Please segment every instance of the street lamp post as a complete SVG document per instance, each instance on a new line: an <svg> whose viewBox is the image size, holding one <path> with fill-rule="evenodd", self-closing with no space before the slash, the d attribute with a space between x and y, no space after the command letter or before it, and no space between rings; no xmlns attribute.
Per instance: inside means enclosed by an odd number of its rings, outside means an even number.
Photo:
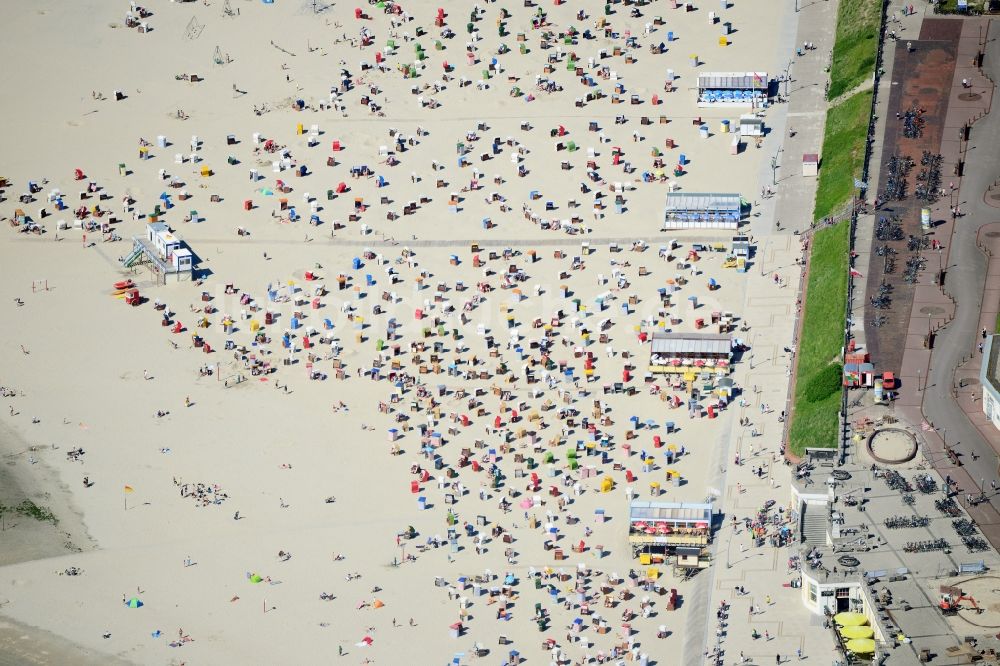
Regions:
<svg viewBox="0 0 1000 666"><path fill-rule="evenodd" d="M771 162L770 162L772 170L772 184L776 186L776 180L777 158L777 152L771 159Z"/></svg>

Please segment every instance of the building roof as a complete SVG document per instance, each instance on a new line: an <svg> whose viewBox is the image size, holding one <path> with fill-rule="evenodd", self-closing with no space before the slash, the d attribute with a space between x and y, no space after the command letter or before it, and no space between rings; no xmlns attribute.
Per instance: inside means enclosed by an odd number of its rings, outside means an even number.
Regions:
<svg viewBox="0 0 1000 666"><path fill-rule="evenodd" d="M705 503L681 503L633 500L630 505L630 521L647 520L665 520L679 522L702 521L711 524L712 512L712 505Z"/></svg>
<svg viewBox="0 0 1000 666"><path fill-rule="evenodd" d="M722 334L707 334L685 333L654 332L651 343L651 354L666 354L691 353L701 355L729 355L732 350L732 340L730 335Z"/></svg>
<svg viewBox="0 0 1000 666"><path fill-rule="evenodd" d="M741 211L741 200L739 194L731 193L701 193L671 192L666 195L666 214L692 211L734 213L738 215Z"/></svg>
<svg viewBox="0 0 1000 666"><path fill-rule="evenodd" d="M766 90L768 86L768 78L766 72L706 72L698 75L698 89Z"/></svg>

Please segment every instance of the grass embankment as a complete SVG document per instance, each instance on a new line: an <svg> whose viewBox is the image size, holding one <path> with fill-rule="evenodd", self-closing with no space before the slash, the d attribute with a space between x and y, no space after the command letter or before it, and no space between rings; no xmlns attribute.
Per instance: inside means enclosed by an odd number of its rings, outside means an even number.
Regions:
<svg viewBox="0 0 1000 666"><path fill-rule="evenodd" d="M798 360L788 442L792 454L801 455L807 447L837 447L838 419L842 390L834 378L841 374L840 364L844 335L850 248L850 221L820 230L813 236L803 318L798 348ZM865 89L847 97L828 109L821 155L822 159L813 218L821 221L850 199L854 192L854 181L862 172L872 100L872 89ZM828 99L837 99L873 78L877 52L882 0L853 0L839 4Z"/></svg>
<svg viewBox="0 0 1000 666"><path fill-rule="evenodd" d="M879 23L881 14L881 0L850 0L839 3L835 42L832 55L830 85L827 98L833 100L873 77L877 48Z"/></svg>
<svg viewBox="0 0 1000 666"><path fill-rule="evenodd" d="M798 360L793 408L789 436L790 450L800 456L806 447L835 447L837 442L838 415L841 399L840 384L829 381L834 373L829 367L839 365L843 342L849 263L849 221L843 221L836 225L819 230L813 237L801 338L798 345Z"/></svg>
<svg viewBox="0 0 1000 666"><path fill-rule="evenodd" d="M814 220L820 220L834 212L854 194L854 179L861 176L865 150L865 143L873 93L869 90L860 92L830 108L827 113L822 151L822 162L819 174L814 212Z"/></svg>

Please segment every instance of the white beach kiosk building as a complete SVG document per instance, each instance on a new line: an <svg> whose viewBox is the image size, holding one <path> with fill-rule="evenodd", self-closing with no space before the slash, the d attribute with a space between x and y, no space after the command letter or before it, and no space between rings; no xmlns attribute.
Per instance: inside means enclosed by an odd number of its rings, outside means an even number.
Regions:
<svg viewBox="0 0 1000 666"><path fill-rule="evenodd" d="M731 193L703 193L669 192L666 196L664 219L662 230L687 229L714 229L733 230L737 229L742 215L742 201L739 194Z"/></svg>
<svg viewBox="0 0 1000 666"><path fill-rule="evenodd" d="M703 108L737 106L743 106L761 109L767 105L769 85L768 75L764 72L708 72L697 75L698 106Z"/></svg>

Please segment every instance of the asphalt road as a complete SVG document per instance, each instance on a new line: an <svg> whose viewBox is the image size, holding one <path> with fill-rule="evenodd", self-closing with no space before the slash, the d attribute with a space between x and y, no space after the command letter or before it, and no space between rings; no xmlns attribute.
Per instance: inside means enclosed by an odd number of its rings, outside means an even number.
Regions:
<svg viewBox="0 0 1000 666"><path fill-rule="evenodd" d="M980 334L979 320L987 268L986 258L976 245L976 235L982 225L996 220L1000 212L983 201L983 194L1000 173L1000 155L995 148L1000 137L1000 109L995 109L973 125L966 159L965 176L961 188L961 206L964 216L957 222L952 240L945 289L958 301L954 320L937 334L923 402L923 413L939 432L946 431L947 441L962 457L963 465L974 480L984 479L987 485L997 477L998 459L995 451L968 419L951 394L956 369L966 355L974 350ZM995 81L1000 77L1000 42L995 38L988 42L983 70ZM990 502L1000 510L1000 498L994 495ZM967 487L964 492L976 493L976 489Z"/></svg>

